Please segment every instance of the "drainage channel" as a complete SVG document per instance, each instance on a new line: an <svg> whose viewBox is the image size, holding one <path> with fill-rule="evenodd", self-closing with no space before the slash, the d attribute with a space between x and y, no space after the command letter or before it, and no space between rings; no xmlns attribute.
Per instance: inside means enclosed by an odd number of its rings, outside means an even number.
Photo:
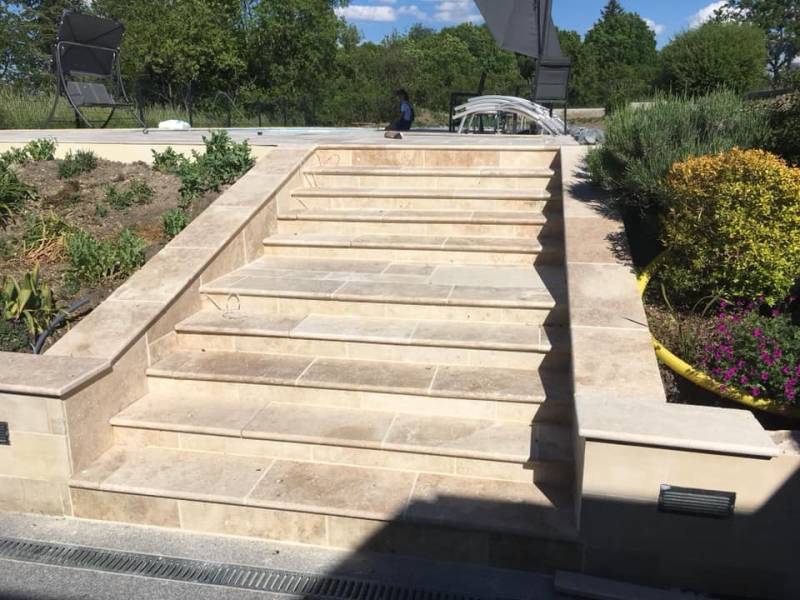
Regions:
<svg viewBox="0 0 800 600"><path fill-rule="evenodd" d="M200 584L289 595L309 600L488 600L484 598L454 593L394 585L376 581L285 571L266 568L208 562L94 548L82 546L0 537L0 558L59 567L92 570L114 574L137 576L177 582Z"/></svg>

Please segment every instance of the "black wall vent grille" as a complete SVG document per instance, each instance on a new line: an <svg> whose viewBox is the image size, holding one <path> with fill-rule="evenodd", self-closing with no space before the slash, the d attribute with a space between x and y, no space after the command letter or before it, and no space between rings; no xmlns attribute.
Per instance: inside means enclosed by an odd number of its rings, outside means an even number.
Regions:
<svg viewBox="0 0 800 600"><path fill-rule="evenodd" d="M10 445L10 439L9 424L6 422L0 422L0 445Z"/></svg>
<svg viewBox="0 0 800 600"><path fill-rule="evenodd" d="M659 511L664 512L716 518L728 518L733 516L735 507L736 496L734 492L717 491L678 487L667 485L662 485L659 497Z"/></svg>
<svg viewBox="0 0 800 600"><path fill-rule="evenodd" d="M118 574L139 576L173 581L300 596L305 600L484 600L478 597L448 592L427 590L369 580L283 571L265 568L206 562L77 546L0 537L0 558L61 567L86 569Z"/></svg>

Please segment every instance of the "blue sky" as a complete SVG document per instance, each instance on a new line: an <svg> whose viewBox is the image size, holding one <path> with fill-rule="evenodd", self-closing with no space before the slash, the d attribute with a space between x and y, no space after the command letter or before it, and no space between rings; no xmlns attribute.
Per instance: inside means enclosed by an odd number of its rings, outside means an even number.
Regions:
<svg viewBox="0 0 800 600"><path fill-rule="evenodd" d="M358 27L369 40L378 41L395 29L402 32L416 22L420 22L430 27L438 28L467 21L480 21L480 15L473 0L351 0L350 6L340 10L343 16ZM724 2L705 0L670 0L665 2L653 0L621 0L625 9L636 12L646 19L656 33L660 46L669 41L674 34L699 23ZM554 0L554 19L559 28L576 30L583 35L599 17L601 10L608 0Z"/></svg>

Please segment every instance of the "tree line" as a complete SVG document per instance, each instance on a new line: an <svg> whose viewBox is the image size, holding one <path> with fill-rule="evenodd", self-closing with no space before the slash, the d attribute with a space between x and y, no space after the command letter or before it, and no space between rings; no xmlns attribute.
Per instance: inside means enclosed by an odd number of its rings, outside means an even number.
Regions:
<svg viewBox="0 0 800 600"><path fill-rule="evenodd" d="M404 33L395 32L378 43L364 40L356 27L337 16L336 11L346 0L44 0L0 1L0 84L39 94L50 89L49 59L59 16L64 9L81 10L115 18L126 24L122 66L126 85L142 103L205 108L233 100L238 108L265 111L276 122L335 125L386 121L396 113L393 91L401 86L410 92L421 118L440 118L448 109L451 91L474 93L484 72L486 92L529 96L534 68L532 60L499 49L485 25L464 24L435 31L418 23ZM659 52L654 32L638 14L625 10L618 0L610 0L584 37L573 31L558 31L563 50L574 61L570 101L573 106L610 106L650 97L658 88L693 95L724 86L740 92L771 85L784 86L791 76L790 65L800 52L800 0L730 0L712 21L699 28L683 32Z"/></svg>

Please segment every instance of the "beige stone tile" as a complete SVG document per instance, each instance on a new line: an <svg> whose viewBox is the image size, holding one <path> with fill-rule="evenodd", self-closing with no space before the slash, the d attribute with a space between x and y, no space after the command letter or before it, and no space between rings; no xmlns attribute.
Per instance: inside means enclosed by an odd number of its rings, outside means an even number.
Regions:
<svg viewBox="0 0 800 600"><path fill-rule="evenodd" d="M220 205L215 204L206 209L168 244L173 248L210 248L216 250L224 245L234 237L251 216L252 209L244 207Z"/></svg>
<svg viewBox="0 0 800 600"><path fill-rule="evenodd" d="M48 398L7 394L0 394L0 413L2 420L8 423L11 432L54 433L51 429L50 415L48 409Z"/></svg>
<svg viewBox="0 0 800 600"><path fill-rule="evenodd" d="M579 263L628 264L628 255L627 240L623 226L620 222L604 217L599 216L595 218L574 218L566 219L564 225L564 232L566 243L566 263L581 262Z"/></svg>
<svg viewBox="0 0 800 600"><path fill-rule="evenodd" d="M253 261L263 255L263 240L267 237L273 235L277 229L277 207L275 202L271 202L259 210L250 220L247 224L243 232L243 240L245 252L245 261Z"/></svg>
<svg viewBox="0 0 800 600"><path fill-rule="evenodd" d="M544 398L546 393L540 375L535 371L495 368L440 366L431 387L431 395L458 398L475 398L494 399L504 401L533 401Z"/></svg>
<svg viewBox="0 0 800 600"><path fill-rule="evenodd" d="M122 426L161 429L218 435L240 435L242 430L247 424L263 407L265 403L255 400L243 400L234 395L200 398L192 396L180 396L168 397L149 395L130 406L113 418L112 424Z"/></svg>
<svg viewBox="0 0 800 600"><path fill-rule="evenodd" d="M454 345L479 348L483 347L530 350L540 347L540 327L535 325L527 325L487 323L440 322L422 321L415 330L412 341L416 344Z"/></svg>
<svg viewBox="0 0 800 600"><path fill-rule="evenodd" d="M70 454L75 471L82 469L90 464L113 445L113 433L110 423L111 418L135 401L147 394L147 380L145 374L148 362L146 342L141 340L114 365L112 372L90 386L65 399L65 412L69 434Z"/></svg>
<svg viewBox="0 0 800 600"><path fill-rule="evenodd" d="M271 314L246 313L242 312L226 314L220 310L198 312L178 325L177 330L182 333L211 333L235 335L286 335L300 323L302 319Z"/></svg>
<svg viewBox="0 0 800 600"><path fill-rule="evenodd" d="M550 292L544 289L518 288L511 287L455 286L448 299L448 305L467 305L509 307L552 308L554 304L554 299Z"/></svg>
<svg viewBox="0 0 800 600"><path fill-rule="evenodd" d="M61 484L51 481L0 476L0 511L7 512L14 512L55 516L62 516L69 513L69 502L64 499L68 497L68 490L65 484Z"/></svg>
<svg viewBox="0 0 800 600"><path fill-rule="evenodd" d="M108 361L103 359L49 355L38 355L15 353L0 353L0 376L3 392L57 398L98 377L110 368Z"/></svg>
<svg viewBox="0 0 800 600"><path fill-rule="evenodd" d="M446 237L426 236L398 235L362 235L353 237L352 244L353 247L367 248L403 248L426 249L437 249L442 247L448 239Z"/></svg>
<svg viewBox="0 0 800 600"><path fill-rule="evenodd" d="M180 448L184 450L218 453L223 455L274 458L290 460L311 460L311 448L305 444L249 439L243 439L239 437L233 437L180 433Z"/></svg>
<svg viewBox="0 0 800 600"><path fill-rule="evenodd" d="M313 359L309 357L220 352L200 352L190 353L186 352L171 355L150 369L150 374L162 377L170 377L200 379L207 379L215 381L237 381L253 383L262 383L291 384L304 372Z"/></svg>
<svg viewBox="0 0 800 600"><path fill-rule="evenodd" d="M213 256L213 251L209 249L203 249L173 248L167 247L160 252L109 297L114 300L166 302L170 301L187 288L199 276L201 271L209 262Z"/></svg>
<svg viewBox="0 0 800 600"><path fill-rule="evenodd" d="M219 252L202 271L200 279L200 284L206 284L234 271L247 263L245 252L244 233L240 233L223 248Z"/></svg>
<svg viewBox="0 0 800 600"><path fill-rule="evenodd" d="M350 235L320 234L275 234L264 239L265 246L297 246L320 247L341 247L346 248L350 247L353 237Z"/></svg>
<svg viewBox="0 0 800 600"><path fill-rule="evenodd" d="M541 244L535 240L529 240L518 238L463 237L449 237L444 245L444 249L451 249L455 250L468 249L477 251L494 252L515 252L538 253L541 249Z"/></svg>
<svg viewBox="0 0 800 600"><path fill-rule="evenodd" d="M72 488L71 495L74 516L78 518L123 522L162 527L180 528L180 522L177 501L172 499L122 494Z"/></svg>
<svg viewBox="0 0 800 600"><path fill-rule="evenodd" d="M391 413L366 411L358 409L315 407L300 407L289 404L271 404L259 412L243 429L243 437L291 441L300 441L373 447L381 443L392 422L393 417Z"/></svg>
<svg viewBox="0 0 800 600"><path fill-rule="evenodd" d="M175 432L158 430L144 429L139 429L127 427L121 427L114 426L114 435L115 445L133 448L154 447L172 448L176 449L180 447L179 440L179 434Z"/></svg>
<svg viewBox="0 0 800 600"><path fill-rule="evenodd" d="M325 516L252 507L181 501L179 501L182 529L222 535L233 535L324 546L327 538Z"/></svg>
<svg viewBox="0 0 800 600"><path fill-rule="evenodd" d="M414 471L438 473L454 473L456 459L446 456L359 448L349 448L338 446L327 446L320 445L312 447L312 458L314 462L339 464L366 467L371 467L404 471Z"/></svg>
<svg viewBox="0 0 800 600"><path fill-rule="evenodd" d="M178 451L160 448L151 448L134 451L119 449L111 450L94 469L109 471L108 475L101 479L98 488L105 491L158 496L168 496L173 498L225 502L241 502L269 468L270 459L219 455L207 453ZM87 476L95 477L93 470Z"/></svg>
<svg viewBox="0 0 800 600"><path fill-rule="evenodd" d="M431 277L431 283L441 285L450 285L476 287L482 286L496 288L528 288L541 289L545 287L543 274L551 276L545 269L541 268L542 273L533 267L498 267L475 265L438 265Z"/></svg>
<svg viewBox="0 0 800 600"><path fill-rule="evenodd" d="M409 340L416 326L416 321L359 318L344 316L309 315L293 329L291 333L292 337L307 337L342 340L357 339L363 341L376 341L403 342Z"/></svg>
<svg viewBox="0 0 800 600"><path fill-rule="evenodd" d="M392 424L384 444L384 448L403 451L412 451L456 456L510 461L527 462L531 455L532 432L530 426L515 423L466 419L421 417L414 415L398 415Z"/></svg>
<svg viewBox="0 0 800 600"><path fill-rule="evenodd" d="M384 273L388 275L405 275L430 277L436 268L436 265L430 265L406 263L392 263L386 269Z"/></svg>
<svg viewBox="0 0 800 600"><path fill-rule="evenodd" d="M367 298L374 301L384 300L389 301L408 301L414 304L429 303L445 303L452 290L452 286L441 286L426 284L355 282L348 282L332 295L334 299L343 300L357 300Z"/></svg>
<svg viewBox="0 0 800 600"><path fill-rule="evenodd" d="M530 483L534 482L534 473L529 466L510 462L503 462L463 458L455 459L455 469L454 474L462 476L473 477Z"/></svg>
<svg viewBox="0 0 800 600"><path fill-rule="evenodd" d="M574 528L570 522L572 508L570 495L561 489L515 482L425 474L421 474L417 480L407 513L408 519L443 524L470 523L472 528L532 535L539 537L557 537L574 535Z"/></svg>
<svg viewBox="0 0 800 600"><path fill-rule="evenodd" d="M247 504L307 512L366 518L394 518L403 512L416 475L404 472L358 468L346 466L277 461L248 497Z"/></svg>
<svg viewBox="0 0 800 600"><path fill-rule="evenodd" d="M363 361L350 361L322 358L315 361L299 379L298 384L306 386L356 390L387 391L393 393L426 393L434 376L435 368L429 365L417 365L398 363Z"/></svg>
<svg viewBox="0 0 800 600"><path fill-rule="evenodd" d="M7 446L0 446L0 475L56 481L66 481L70 475L69 460L67 442L64 436L40 433L14 432L10 431L11 445Z"/></svg>
<svg viewBox="0 0 800 600"><path fill-rule="evenodd" d="M284 278L252 277L246 277L235 284L235 288L243 293L248 292L260 293L266 295L277 295L291 297L295 295L307 298L328 298L343 286L342 282L337 281Z"/></svg>
<svg viewBox="0 0 800 600"><path fill-rule="evenodd" d="M568 269L571 325L578 327L612 327L628 329L648 329L647 320L637 287L635 275L629 267L614 265L569 264Z"/></svg>
<svg viewBox="0 0 800 600"><path fill-rule="evenodd" d="M283 257L264 257L250 264L247 268L262 268L296 271L336 272L357 273L382 273L391 264L387 261L364 261L342 260L318 259L310 258L306 259Z"/></svg>

